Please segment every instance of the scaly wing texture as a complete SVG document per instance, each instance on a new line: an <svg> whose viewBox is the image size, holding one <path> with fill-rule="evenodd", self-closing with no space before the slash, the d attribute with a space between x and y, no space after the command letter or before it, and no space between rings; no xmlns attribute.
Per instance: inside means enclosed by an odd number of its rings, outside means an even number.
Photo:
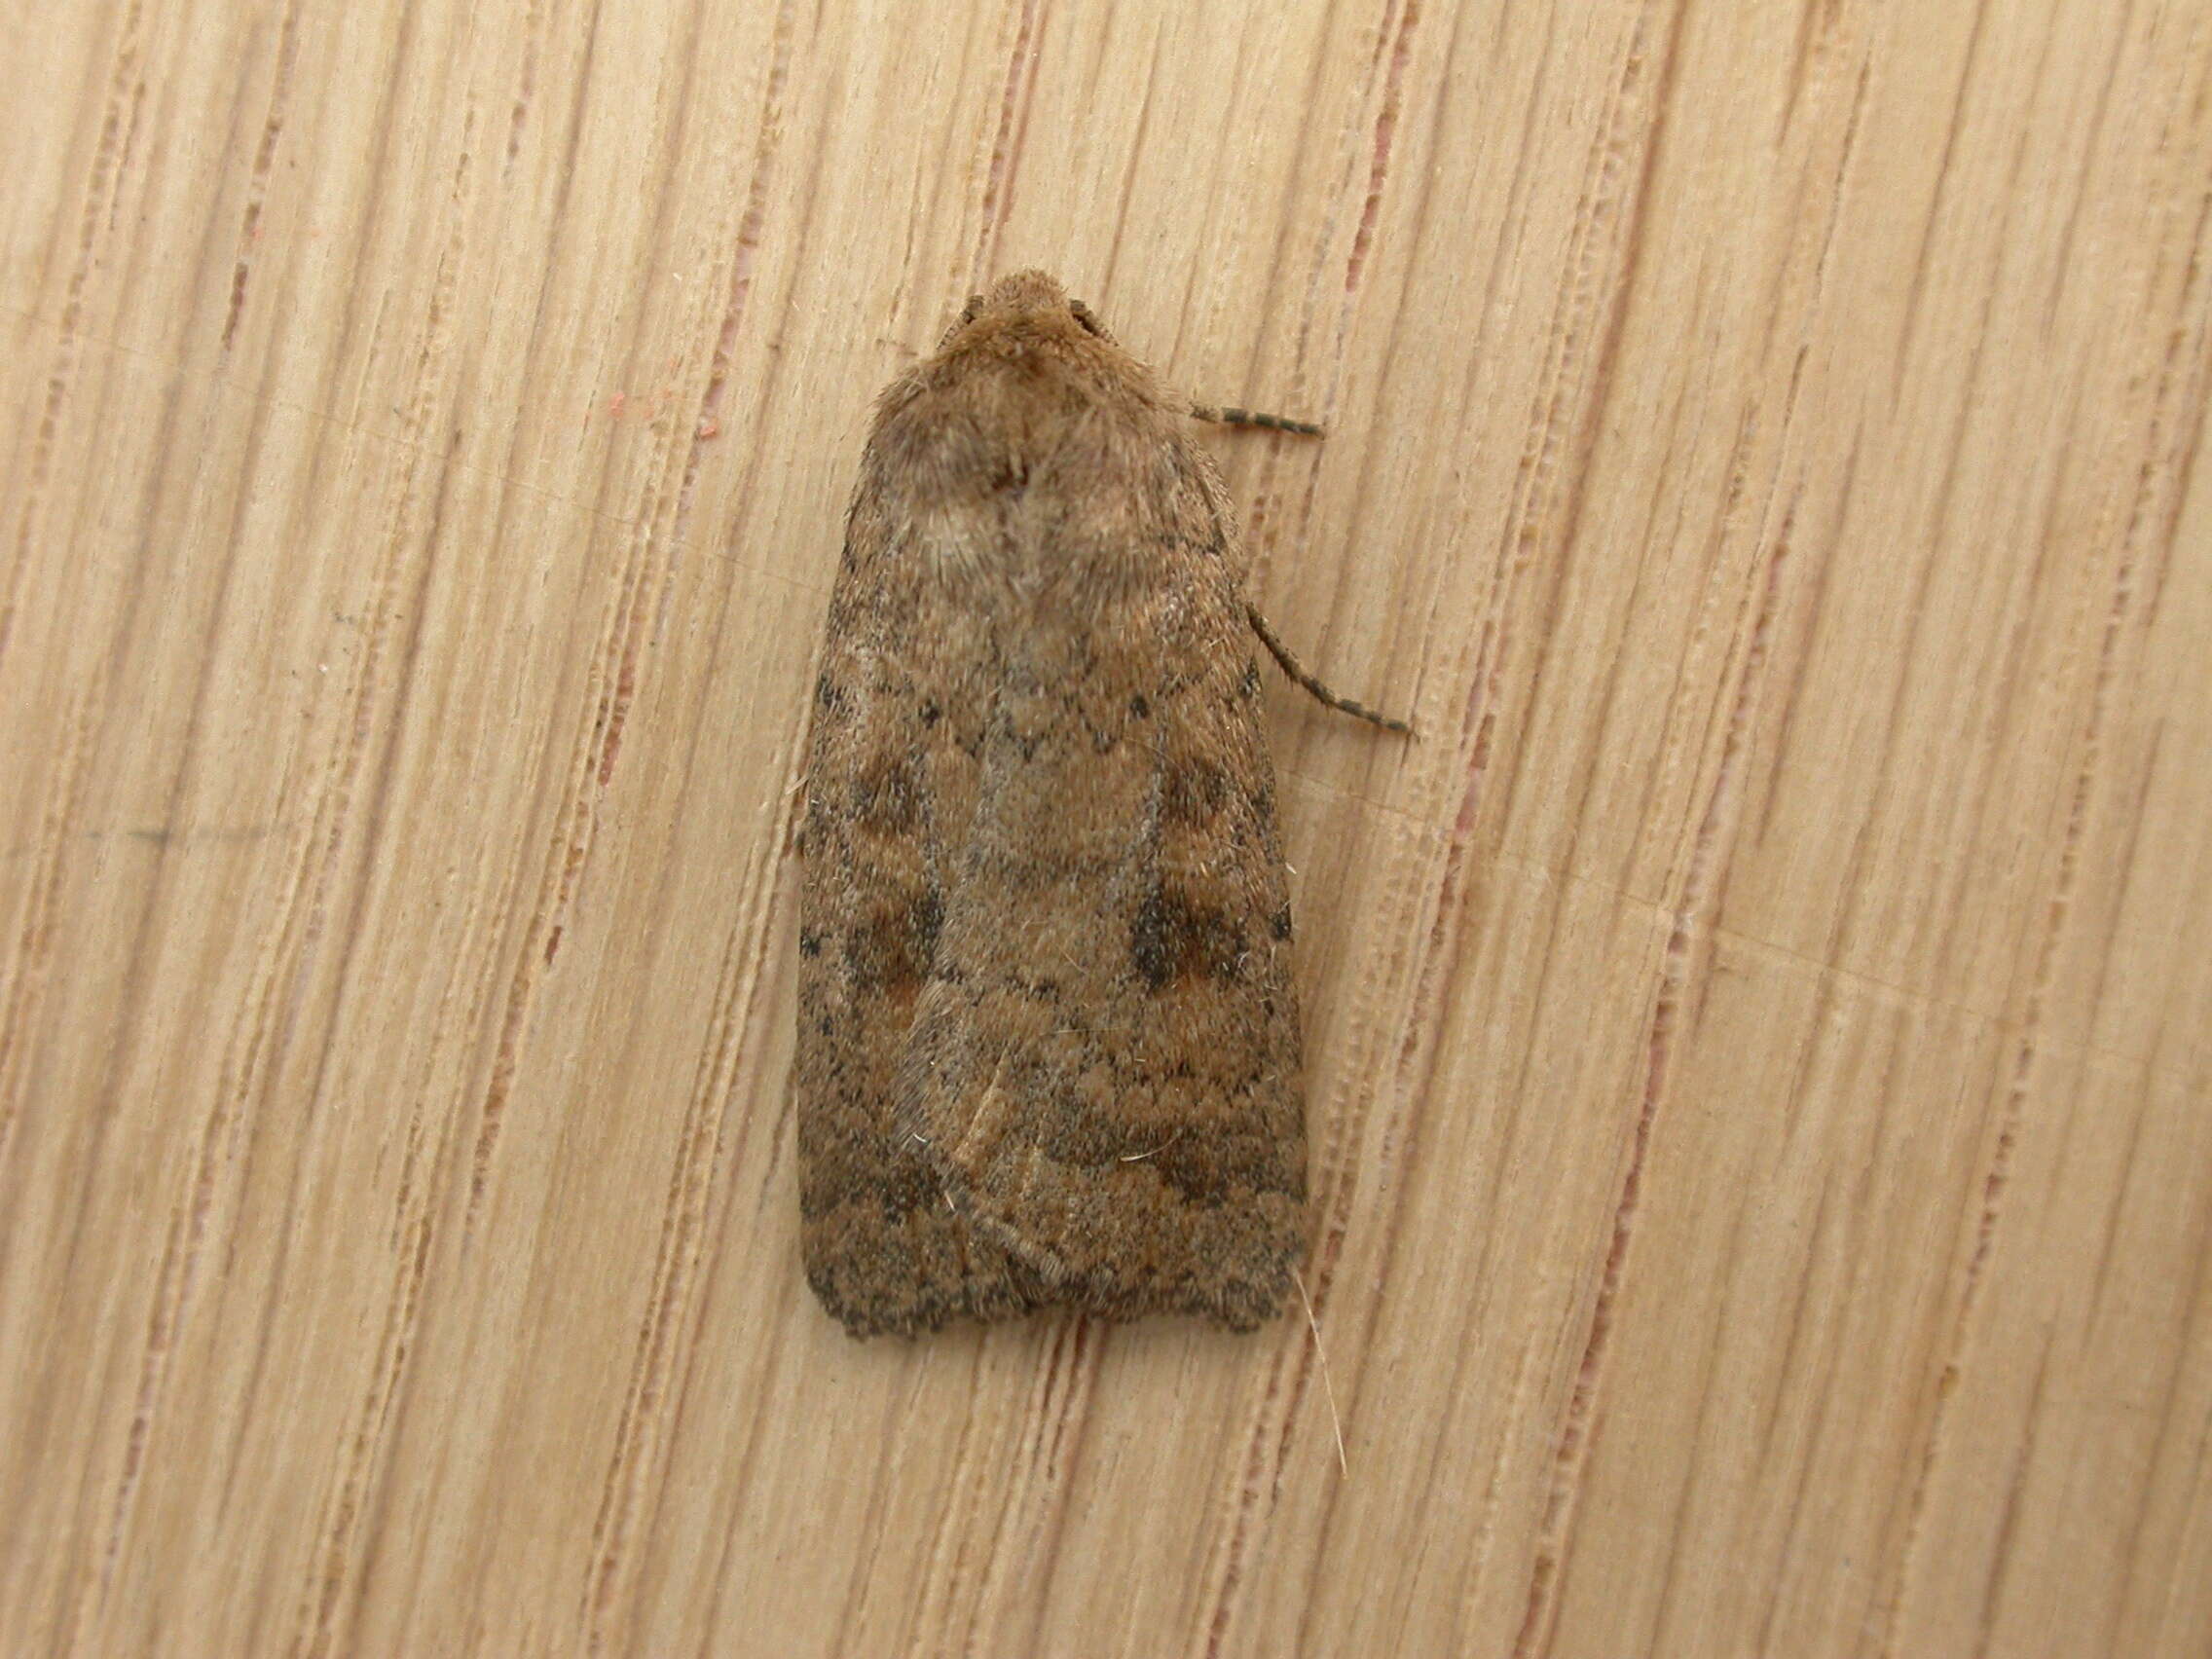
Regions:
<svg viewBox="0 0 2212 1659"><path fill-rule="evenodd" d="M932 973L953 871L973 813L996 652L987 621L954 601L916 553L913 526L888 509L880 459L870 454L852 508L816 692L803 845L796 1088L803 1256L809 1279L826 1306L857 1334L930 1328L962 1314L987 1319L1019 1312L1035 1300L1024 1272L954 1210L920 1143L894 1125L894 1071L922 988Z"/></svg>
<svg viewBox="0 0 2212 1659"><path fill-rule="evenodd" d="M1218 482L1201 455L1177 442L1169 451L1177 478L1157 518L1126 527L1153 545L1107 592L1037 596L1037 606L1085 610L1086 625L1010 632L983 730L972 821L938 920L935 957L898 1079L900 1129L918 1138L956 1204L1055 1301L1115 1316L1181 1310L1245 1329L1279 1309L1304 1241L1305 1146L1290 925L1252 638L1246 628L1234 535Z"/></svg>

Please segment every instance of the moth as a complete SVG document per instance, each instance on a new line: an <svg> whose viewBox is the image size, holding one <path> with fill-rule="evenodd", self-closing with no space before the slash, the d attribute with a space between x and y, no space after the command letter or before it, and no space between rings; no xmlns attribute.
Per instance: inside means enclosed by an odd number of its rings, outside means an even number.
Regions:
<svg viewBox="0 0 2212 1659"><path fill-rule="evenodd" d="M961 1315L990 1321L1054 1304L1113 1318L1175 1311L1248 1330L1281 1309L1306 1243L1307 1164L1292 930L1255 644L1325 703L1403 731L1305 675L1244 596L1245 556L1221 475L1187 428L1198 418L1313 431L1293 422L1179 403L1047 274L1013 275L968 304L933 354L886 388L866 442L826 626L805 771L795 1086L804 1270L822 1303L856 1335L931 1329Z"/></svg>

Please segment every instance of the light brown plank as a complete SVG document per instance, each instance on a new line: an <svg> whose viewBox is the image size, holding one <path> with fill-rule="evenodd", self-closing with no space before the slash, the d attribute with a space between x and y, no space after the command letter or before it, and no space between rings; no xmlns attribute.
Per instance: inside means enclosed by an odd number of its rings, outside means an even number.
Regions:
<svg viewBox="0 0 2212 1659"><path fill-rule="evenodd" d="M761 7L72 3L14 31L24 95L0 185L0 1652L2195 1655L2212 1642L2212 478L2197 462L2212 365L2212 21L2200 6L1572 5ZM1419 724L1408 747L1274 693L1312 1058L1317 1348L1301 1317L1256 1337L1059 1321L857 1346L799 1280L790 1111L793 787L840 510L872 394L987 275L1044 263L1181 386L1329 423L1327 442L1218 434L1276 626L1326 679Z"/></svg>

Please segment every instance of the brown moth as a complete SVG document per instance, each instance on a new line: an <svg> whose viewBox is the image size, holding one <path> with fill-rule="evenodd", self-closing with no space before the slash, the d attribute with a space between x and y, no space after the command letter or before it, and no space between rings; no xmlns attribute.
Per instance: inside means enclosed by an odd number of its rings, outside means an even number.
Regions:
<svg viewBox="0 0 2212 1659"><path fill-rule="evenodd" d="M827 624L806 771L796 1095L804 1266L819 1298L856 1335L933 1328L958 1315L990 1320L1055 1304L1113 1317L1182 1311L1246 1330L1281 1309L1305 1245L1306 1144L1289 912L1254 637L1322 700L1399 730L1300 672L1243 596L1244 556L1220 472L1185 430L1188 416L1313 431L1273 418L1180 405L1047 275L1028 271L972 300L932 355L885 390L866 443Z"/></svg>

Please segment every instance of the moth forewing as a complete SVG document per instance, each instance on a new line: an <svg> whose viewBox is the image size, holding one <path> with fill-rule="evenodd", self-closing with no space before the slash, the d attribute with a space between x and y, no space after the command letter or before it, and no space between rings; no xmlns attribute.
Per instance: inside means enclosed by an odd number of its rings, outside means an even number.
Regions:
<svg viewBox="0 0 2212 1659"><path fill-rule="evenodd" d="M866 444L825 639L808 760L796 1077L804 1260L817 1294L857 1334L1007 1316L1049 1303L1118 1317L1172 1310L1248 1329L1283 1308L1305 1241L1305 1131L1287 890L1262 718L1255 626L1231 502L1178 404L1045 275L1025 272L972 302L937 352L887 388Z"/></svg>

